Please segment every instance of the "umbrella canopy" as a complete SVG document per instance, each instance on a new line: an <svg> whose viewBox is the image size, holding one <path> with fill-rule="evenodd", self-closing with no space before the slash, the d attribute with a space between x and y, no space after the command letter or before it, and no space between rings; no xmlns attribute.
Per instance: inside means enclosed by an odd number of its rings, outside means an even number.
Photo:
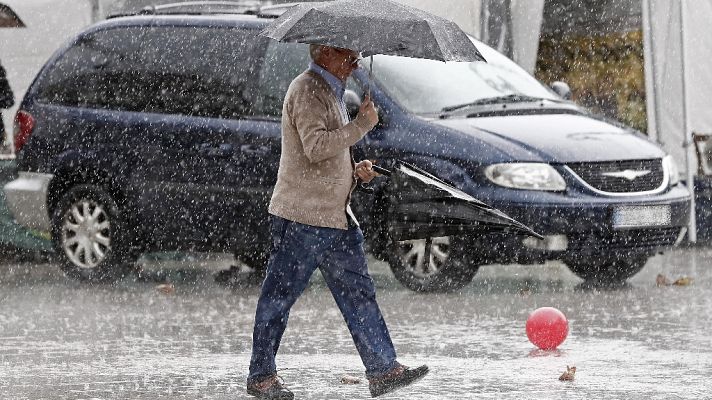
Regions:
<svg viewBox="0 0 712 400"><path fill-rule="evenodd" d="M318 44L349 49L362 52L364 56L383 54L447 61L485 61L470 39L455 23L418 9L387 0L368 2L361 0L336 0L321 2L304 3L292 7L267 27L259 34L278 41Z"/></svg>
<svg viewBox="0 0 712 400"><path fill-rule="evenodd" d="M392 172L378 167L376 171L389 176L390 181L386 190L389 200L389 233L394 240L426 239L432 237L471 233L509 232L544 239L530 228L434 176L417 167L401 161Z"/></svg>
<svg viewBox="0 0 712 400"><path fill-rule="evenodd" d="M22 28L26 26L16 13L8 6L0 3L0 28Z"/></svg>

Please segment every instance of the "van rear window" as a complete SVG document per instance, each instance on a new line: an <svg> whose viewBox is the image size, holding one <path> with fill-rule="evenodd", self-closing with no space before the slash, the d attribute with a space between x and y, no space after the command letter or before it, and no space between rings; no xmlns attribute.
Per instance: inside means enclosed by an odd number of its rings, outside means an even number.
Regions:
<svg viewBox="0 0 712 400"><path fill-rule="evenodd" d="M251 87L258 64L256 46L262 41L255 38L257 31L235 29L192 27L159 27L122 28L100 31L84 36L56 62L40 82L39 100L46 103L78 107L223 118L238 118L251 114Z"/></svg>

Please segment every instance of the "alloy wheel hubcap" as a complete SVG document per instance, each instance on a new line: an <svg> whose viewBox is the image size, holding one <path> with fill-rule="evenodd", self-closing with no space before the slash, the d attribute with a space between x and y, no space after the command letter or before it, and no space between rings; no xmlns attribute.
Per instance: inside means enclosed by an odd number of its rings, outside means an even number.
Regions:
<svg viewBox="0 0 712 400"><path fill-rule="evenodd" d="M110 222L107 214L103 207L93 200L81 199L73 204L65 214L62 229L62 242L64 252L74 265L84 269L93 269L104 260L111 249L110 232Z"/></svg>
<svg viewBox="0 0 712 400"><path fill-rule="evenodd" d="M438 274L450 256L450 237L435 237L433 238L402 241L398 242L398 249L401 260L407 271L418 278L425 279Z"/></svg>

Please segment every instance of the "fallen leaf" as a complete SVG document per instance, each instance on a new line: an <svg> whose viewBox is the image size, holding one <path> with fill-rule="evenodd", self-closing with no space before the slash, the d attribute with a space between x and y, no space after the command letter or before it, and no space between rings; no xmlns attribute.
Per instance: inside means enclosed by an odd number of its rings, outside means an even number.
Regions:
<svg viewBox="0 0 712 400"><path fill-rule="evenodd" d="M175 293L175 288L173 284L168 283L166 284L162 284L155 286L156 290L164 294L171 294Z"/></svg>
<svg viewBox="0 0 712 400"><path fill-rule="evenodd" d="M559 378L560 381L573 381L575 376L576 370L576 366L570 367L567 364L567 371L562 374Z"/></svg>
<svg viewBox="0 0 712 400"><path fill-rule="evenodd" d="M680 286L687 286L691 284L693 280L692 278L688 277L681 277L673 282L673 285Z"/></svg>
<svg viewBox="0 0 712 400"><path fill-rule="evenodd" d="M343 377L342 375L340 382L343 384L353 385L362 383L361 382L361 379L352 376L344 375Z"/></svg>
<svg viewBox="0 0 712 400"><path fill-rule="evenodd" d="M666 276L662 274L658 274L656 278L656 285L659 286L667 286L671 285L671 281Z"/></svg>

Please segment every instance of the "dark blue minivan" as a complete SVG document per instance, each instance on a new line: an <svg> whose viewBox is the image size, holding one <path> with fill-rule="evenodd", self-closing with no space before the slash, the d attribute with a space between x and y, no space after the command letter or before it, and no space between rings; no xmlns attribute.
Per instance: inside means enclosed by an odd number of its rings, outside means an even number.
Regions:
<svg viewBox="0 0 712 400"><path fill-rule="evenodd" d="M310 59L305 45L276 43L256 35L272 18L265 9L261 14L187 13L171 8L148 15L125 16L102 22L82 32L49 60L28 91L16 116L15 145L18 152L18 178L4 187L10 208L19 224L50 232L63 270L70 276L90 280L116 279L143 252L167 250L229 251L259 270L269 249L266 208L276 179L280 153L280 121L283 97L291 80L305 69ZM353 112L366 90L371 90L382 120L357 147L356 154L388 168L399 159L415 164L487 203L493 205L545 235L544 241L505 234L449 237L397 242L387 237L388 209L383 193L385 177L374 180L375 192L355 191L352 205L362 223L370 253L389 262L396 277L407 287L420 291L450 290L468 284L480 265L495 263L536 263L560 259L585 280L619 283L641 270L649 257L681 241L689 215L689 191L679 183L675 162L643 135L617 123L603 119L558 96L501 54L477 41L488 63L444 62L389 56L374 56L372 80L365 65L349 80L346 101Z"/></svg>

